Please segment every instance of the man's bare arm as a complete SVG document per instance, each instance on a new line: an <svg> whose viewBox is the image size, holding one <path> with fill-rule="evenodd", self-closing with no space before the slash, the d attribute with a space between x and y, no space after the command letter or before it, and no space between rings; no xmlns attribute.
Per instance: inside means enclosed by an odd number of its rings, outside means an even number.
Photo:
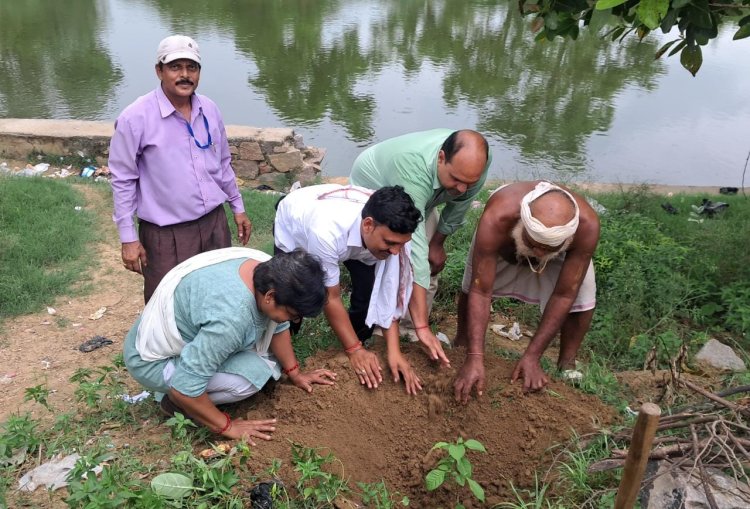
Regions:
<svg viewBox="0 0 750 509"><path fill-rule="evenodd" d="M377 355L362 348L356 348L361 343L353 328L347 312L341 299L340 286L327 287L327 301L324 307L324 313L329 323L348 355L351 365L361 382L369 388L377 388L378 384L382 382L382 369L378 360Z"/></svg>

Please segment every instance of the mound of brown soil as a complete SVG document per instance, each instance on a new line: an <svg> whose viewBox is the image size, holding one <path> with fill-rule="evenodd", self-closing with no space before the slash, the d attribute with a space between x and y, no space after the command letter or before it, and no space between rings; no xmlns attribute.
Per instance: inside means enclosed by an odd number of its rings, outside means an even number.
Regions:
<svg viewBox="0 0 750 509"><path fill-rule="evenodd" d="M306 368L328 368L339 374L335 387L316 386L313 394L308 394L287 383L279 383L273 389L231 408L230 414L257 419L275 417L280 421L272 441L258 444L253 457L267 466L274 457L283 460L282 478L292 485L296 477L291 468L291 442L332 452L341 463L332 469L353 483L385 481L388 490L409 496L413 507L454 506L457 492L466 503L471 497L467 487L458 492L444 486L433 492L426 492L424 478L442 456L430 450L437 441L454 442L458 437L478 439L487 449L487 453L471 452L468 456L474 468L473 476L485 489L489 503L510 499L510 482L518 486L533 485L534 470L550 463L549 446L568 440L573 432L586 433L614 419L613 411L594 397L583 394L563 382L553 381L546 392L524 395L519 384L509 384L513 362L491 355L486 358L487 389L483 397L464 406L454 402L452 381L463 359L463 349L448 352L455 369L444 370L431 363L416 345L405 345L405 353L420 375L425 390L418 396L406 395L403 384L395 384L389 375L377 390L369 390L359 384L345 354L334 351L320 353L308 360Z"/></svg>

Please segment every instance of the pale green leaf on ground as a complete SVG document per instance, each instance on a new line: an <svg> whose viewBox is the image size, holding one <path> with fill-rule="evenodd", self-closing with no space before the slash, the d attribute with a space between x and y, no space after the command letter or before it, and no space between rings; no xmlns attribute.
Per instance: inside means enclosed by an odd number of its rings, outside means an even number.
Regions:
<svg viewBox="0 0 750 509"><path fill-rule="evenodd" d="M456 468L459 474L465 477L471 477L472 473L472 467L470 461L466 457L462 457L456 464Z"/></svg>
<svg viewBox="0 0 750 509"><path fill-rule="evenodd" d="M186 475L175 473L164 473L154 478L151 483L153 491L164 498L173 499L180 499L190 494L194 487L191 479Z"/></svg>
<svg viewBox="0 0 750 509"><path fill-rule="evenodd" d="M458 461L465 456L465 448L463 445L451 444L448 447L449 454L454 460Z"/></svg>
<svg viewBox="0 0 750 509"><path fill-rule="evenodd" d="M446 442L436 442L431 449L432 450L438 449L440 448L444 448L448 446L448 443Z"/></svg>

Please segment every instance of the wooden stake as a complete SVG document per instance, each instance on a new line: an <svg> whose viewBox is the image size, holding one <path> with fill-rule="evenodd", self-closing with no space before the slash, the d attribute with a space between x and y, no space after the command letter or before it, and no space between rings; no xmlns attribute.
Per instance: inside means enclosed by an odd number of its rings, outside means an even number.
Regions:
<svg viewBox="0 0 750 509"><path fill-rule="evenodd" d="M631 441L615 503L615 509L632 509L635 503L646 466L659 421L661 411L659 407L652 403L644 403L641 408L633 432Z"/></svg>

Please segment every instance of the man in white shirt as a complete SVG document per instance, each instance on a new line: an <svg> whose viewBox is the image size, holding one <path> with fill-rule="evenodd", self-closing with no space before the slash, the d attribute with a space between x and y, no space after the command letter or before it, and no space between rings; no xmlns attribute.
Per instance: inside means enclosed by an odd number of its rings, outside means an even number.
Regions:
<svg viewBox="0 0 750 509"><path fill-rule="evenodd" d="M361 187L325 184L302 188L292 192L279 202L274 225L275 248L280 251L289 252L300 248L317 257L323 266L328 297L324 312L331 326L342 344L361 383L375 389L382 380L382 369L375 354L363 348L362 341L370 338L375 325L382 327L386 339L388 363L396 383L402 374L408 394L416 394L421 387L419 378L400 352L398 322L408 306L413 280L407 245L423 216L401 186L384 187L375 192ZM342 301L340 283L340 261L350 270L353 286L348 313ZM362 264L348 264L355 260Z"/></svg>

